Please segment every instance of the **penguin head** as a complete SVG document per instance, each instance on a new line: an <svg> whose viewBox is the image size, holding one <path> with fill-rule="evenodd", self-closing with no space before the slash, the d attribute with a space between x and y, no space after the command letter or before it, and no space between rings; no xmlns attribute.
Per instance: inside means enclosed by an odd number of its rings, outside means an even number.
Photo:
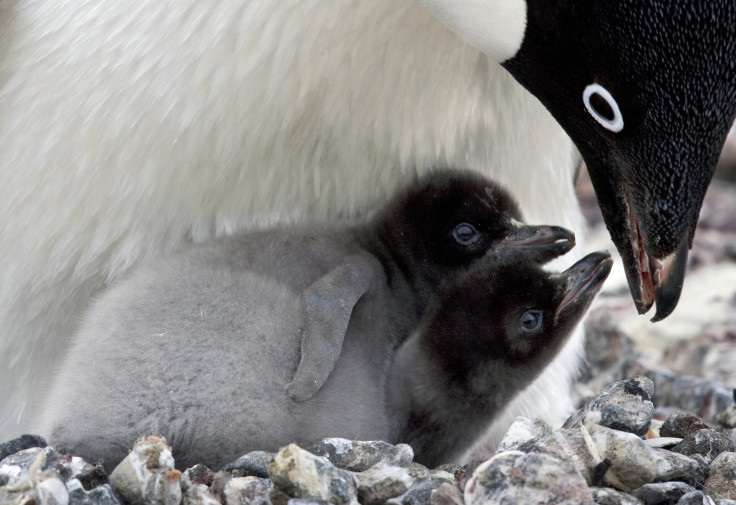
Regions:
<svg viewBox="0 0 736 505"><path fill-rule="evenodd" d="M613 262L608 252L597 252L588 255L562 273L549 273L538 264L527 259L487 257L474 263L471 268L443 286L427 313L421 332L426 347L445 375L448 383L472 394L482 396L490 391L501 393L500 405L534 379L559 351L582 318L610 272Z"/></svg>
<svg viewBox="0 0 736 505"><path fill-rule="evenodd" d="M640 313L644 313L656 302L655 321L667 317L676 306L684 278L685 265L703 198L736 111L736 4L731 0L690 0L686 2L655 0L596 1L592 0L494 0L468 2L478 8L482 4L490 12L498 11L510 26L524 22L523 36L508 30L503 44L473 36L481 28L469 21L473 9L448 0L425 0L425 4L461 36L500 62L524 86L544 104L570 136L586 161L608 230L623 259L632 295Z"/></svg>
<svg viewBox="0 0 736 505"><path fill-rule="evenodd" d="M549 226L529 226L522 223L518 206L508 193L489 180L475 173L458 170L442 170L426 176L398 196L393 204L377 217L380 240L391 252L391 257L412 266L408 269L414 277L435 282L489 253L496 255L521 255L537 262L545 262L569 251L574 245L574 235L564 228Z"/></svg>

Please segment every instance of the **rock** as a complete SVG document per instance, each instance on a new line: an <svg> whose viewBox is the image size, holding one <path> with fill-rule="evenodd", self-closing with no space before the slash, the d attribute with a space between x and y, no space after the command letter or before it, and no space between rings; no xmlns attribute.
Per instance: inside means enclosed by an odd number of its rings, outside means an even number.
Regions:
<svg viewBox="0 0 736 505"><path fill-rule="evenodd" d="M399 496L390 499L386 501L386 505L426 505L433 493L447 482L445 478L428 476L420 480L417 480L406 492Z"/></svg>
<svg viewBox="0 0 736 505"><path fill-rule="evenodd" d="M437 488L432 491L427 502L427 505L464 505L463 498L458 487L448 482L443 483Z"/></svg>
<svg viewBox="0 0 736 505"><path fill-rule="evenodd" d="M254 476L252 477L268 478L268 473L266 467L269 462L273 459L274 453L262 451L253 451L224 466L222 470L230 472L235 477Z"/></svg>
<svg viewBox="0 0 736 505"><path fill-rule="evenodd" d="M36 435L29 435L27 434L20 437L0 444L0 461L11 455L23 450L33 448L43 448L47 447L47 443L43 437Z"/></svg>
<svg viewBox="0 0 736 505"><path fill-rule="evenodd" d="M736 451L736 444L726 435L718 431L711 429L702 429L687 436L683 441L672 448L671 451L690 456L697 454L702 455L708 465L721 453L725 451L732 452Z"/></svg>
<svg viewBox="0 0 736 505"><path fill-rule="evenodd" d="M703 487L703 491L714 499L724 498L729 499L736 497L736 452L722 452L719 456L714 459L709 468L709 476Z"/></svg>
<svg viewBox="0 0 736 505"><path fill-rule="evenodd" d="M585 364L582 371L580 380L587 382L596 376L614 367L626 359L634 358L635 354L633 342L621 329L617 321L605 307L594 307L590 311L585 323Z"/></svg>
<svg viewBox="0 0 736 505"><path fill-rule="evenodd" d="M571 463L540 453L523 453L519 451L508 451L495 456L477 468L466 486L464 497L466 505L485 505L515 503L533 503L582 505L595 503L584 479Z"/></svg>
<svg viewBox="0 0 736 505"><path fill-rule="evenodd" d="M170 448L163 438L151 436L146 438L139 439L134 445L133 449L113 471L110 475L110 484L115 492L132 505L179 505L182 497L180 481L181 473L174 469L174 461Z"/></svg>
<svg viewBox="0 0 736 505"><path fill-rule="evenodd" d="M672 406L688 412L695 412L706 421L710 421L717 414L724 411L734 403L733 396L733 390L718 382L687 376L679 376L667 371L659 370L649 372L645 374L655 382L655 393L652 400L654 404Z"/></svg>
<svg viewBox="0 0 736 505"><path fill-rule="evenodd" d="M192 486L182 491L182 498L181 505L222 505L221 501L205 486L201 484L193 484Z"/></svg>
<svg viewBox="0 0 736 505"><path fill-rule="evenodd" d="M291 498L308 498L324 500L336 505L353 504L357 503L357 480L353 473L337 468L326 459L315 455L300 448L293 443L280 449L275 455L273 459L267 466L268 473L276 490ZM280 505L281 498L278 493L271 493L271 501L276 505Z"/></svg>
<svg viewBox="0 0 736 505"><path fill-rule="evenodd" d="M726 499L716 499L715 502L716 505L736 505L736 500Z"/></svg>
<svg viewBox="0 0 736 505"><path fill-rule="evenodd" d="M416 463L411 463L409 466L409 476L416 481L428 478L431 474L431 471L426 467L420 464Z"/></svg>
<svg viewBox="0 0 736 505"><path fill-rule="evenodd" d="M472 476L477 467L486 462L488 458L477 458L472 460L467 464L460 469L455 475L456 480L461 491L464 491L466 483Z"/></svg>
<svg viewBox="0 0 736 505"><path fill-rule="evenodd" d="M661 449L649 447L643 440L633 434L617 431L590 423L586 423L590 432L590 438L587 444L590 451L598 453L593 455L594 461L602 462L605 468L595 467L597 471L603 473L603 482L623 491L628 492L649 483L667 481L682 478L693 473L699 466L698 462L686 456Z"/></svg>
<svg viewBox="0 0 736 505"><path fill-rule="evenodd" d="M411 463L414 456L413 451L409 445L405 444L394 445L380 441L355 441L339 438L328 438L305 450L315 455L323 457L339 468L356 472L362 472L382 460L391 466L408 467Z"/></svg>
<svg viewBox="0 0 736 505"><path fill-rule="evenodd" d="M388 465L382 462L378 463L365 471L356 474L358 481L358 496L359 502L363 505L377 505L382 503L389 499L400 495L406 492L414 482L409 473L408 469Z"/></svg>
<svg viewBox="0 0 736 505"><path fill-rule="evenodd" d="M544 421L540 419L533 420L523 417L516 417L504 435L495 453L496 454L506 451L513 450L517 450L523 445L531 441L540 439L548 435L552 432L552 428Z"/></svg>
<svg viewBox="0 0 736 505"><path fill-rule="evenodd" d="M60 456L52 447L45 447L43 448L29 448L8 456L3 459L0 463L0 486L12 486L17 484L21 481L29 479L29 474L34 473L43 472L50 469Z"/></svg>
<svg viewBox="0 0 736 505"><path fill-rule="evenodd" d="M259 505L263 504L270 505L270 501L269 496L273 487L271 481L268 479L249 476L244 477L235 477L229 480L225 486L223 491L223 495L225 499L225 505Z"/></svg>
<svg viewBox="0 0 736 505"><path fill-rule="evenodd" d="M589 401L566 421L563 427L569 429L578 428L586 417L594 413L599 414L598 424L617 430L633 433L640 436L645 435L649 429L654 411L654 407L651 400L654 393L654 383L647 377L639 376L612 384L604 387L596 397Z"/></svg>
<svg viewBox="0 0 736 505"><path fill-rule="evenodd" d="M715 505L714 501L709 497L700 491L692 491L682 496L676 505Z"/></svg>
<svg viewBox="0 0 736 505"><path fill-rule="evenodd" d="M693 414L685 412L676 412L669 416L665 421L660 429L660 435L663 437L675 437L684 438L701 430L706 429L712 429L716 428L714 425L707 423L697 416Z"/></svg>
<svg viewBox="0 0 736 505"><path fill-rule="evenodd" d="M204 465L198 464L184 471L181 478L182 491L184 491L186 487L196 484L204 485L208 487L212 485L213 480L215 473Z"/></svg>
<svg viewBox="0 0 736 505"><path fill-rule="evenodd" d="M57 472L64 482L66 482L72 479L77 479L82 485L85 490L89 490L101 485L109 482L108 476L101 464L93 465L78 456L64 455L58 458L52 465L53 470Z"/></svg>
<svg viewBox="0 0 736 505"><path fill-rule="evenodd" d="M714 421L720 425L726 428L736 428L736 405L730 405L727 409L720 413L715 416Z"/></svg>
<svg viewBox="0 0 736 505"><path fill-rule="evenodd" d="M71 479L65 483L69 493L69 505L121 505L121 502L112 490L109 484L102 484L90 490L86 490L78 479Z"/></svg>
<svg viewBox="0 0 736 505"><path fill-rule="evenodd" d="M696 490L691 486L681 482L665 482L657 483L647 484L636 490L630 494L641 500L647 505L676 505L682 496Z"/></svg>
<svg viewBox="0 0 736 505"><path fill-rule="evenodd" d="M620 492L610 488L591 487L590 489L594 502L598 505L642 505L645 503L631 495Z"/></svg>

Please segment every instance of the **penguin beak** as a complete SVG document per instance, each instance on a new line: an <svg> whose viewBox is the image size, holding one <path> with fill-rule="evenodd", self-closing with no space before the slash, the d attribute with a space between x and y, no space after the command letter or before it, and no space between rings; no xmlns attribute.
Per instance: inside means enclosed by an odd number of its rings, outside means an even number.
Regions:
<svg viewBox="0 0 736 505"><path fill-rule="evenodd" d="M586 256L560 275L566 282L569 288L555 312L555 318L562 312L575 307L582 307L583 310L587 308L602 286L604 281L608 276L614 263L608 252L595 252Z"/></svg>
<svg viewBox="0 0 736 505"><path fill-rule="evenodd" d="M516 221L509 232L504 236L503 240L493 245L488 254L510 253L517 254L522 254L534 261L540 263L545 263L571 250L575 244L575 236L571 231L555 226L528 226Z"/></svg>
<svg viewBox="0 0 736 505"><path fill-rule="evenodd" d="M621 178L613 178L608 175L601 178L601 168L589 163L590 172L604 217L612 239L622 257L624 268L631 293L638 312L644 315L656 302L656 311L652 321L659 321L671 314L677 305L684 281L691 235L690 229L694 229L697 215L679 224L680 228L686 230L675 243L670 254L658 256L650 252L646 246L646 235L651 234L649 227L652 223L652 217L645 211L637 211L629 195L628 185ZM610 170L605 170L605 174L610 174Z"/></svg>

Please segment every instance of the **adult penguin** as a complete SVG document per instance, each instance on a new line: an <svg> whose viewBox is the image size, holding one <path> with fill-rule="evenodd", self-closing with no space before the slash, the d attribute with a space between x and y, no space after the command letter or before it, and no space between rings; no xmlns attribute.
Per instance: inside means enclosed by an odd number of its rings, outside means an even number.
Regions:
<svg viewBox="0 0 736 505"><path fill-rule="evenodd" d="M259 0L140 0L133 5L116 1L16 0L5 4L0 14L0 249L0 405L0 439L22 432L35 394L47 385L50 370L90 296L143 260L177 248L183 243L266 223L360 213L383 201L400 180L439 164L484 171L512 191L530 223L555 223L581 234L583 225L572 186L577 157L568 139L542 106L496 63L501 62L548 107L573 138L589 164L610 231L625 260L636 302L643 311L660 292L659 318L671 310L682 275L684 236L689 240L711 168L734 113L735 3L731 0L593 2L588 0L391 1L351 2ZM577 366L582 343L578 334L532 387L537 396L522 395L500 424L522 411L546 412L549 420L562 419L570 405L561 400ZM646 269L661 273L652 290L647 289ZM658 264L669 257L675 276ZM603 104L610 94L616 101L609 112Z"/></svg>

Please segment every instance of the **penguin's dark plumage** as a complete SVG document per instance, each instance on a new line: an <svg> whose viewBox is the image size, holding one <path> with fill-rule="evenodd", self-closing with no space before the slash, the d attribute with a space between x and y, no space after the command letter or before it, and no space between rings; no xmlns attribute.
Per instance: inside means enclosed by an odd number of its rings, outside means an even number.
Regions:
<svg viewBox="0 0 736 505"><path fill-rule="evenodd" d="M623 259L631 291L640 313L646 312L656 301L655 321L667 317L676 306L681 291L687 259L702 202L728 131L736 115L736 4L731 0L692 0L681 2L665 0L577 1L527 0L527 27L520 50L502 65L549 109L578 147L587 165L609 232Z"/></svg>
<svg viewBox="0 0 736 505"><path fill-rule="evenodd" d="M330 436L386 438L385 418L372 416L383 404L382 390L388 356L415 328L438 286L490 251L501 257L513 250L542 263L568 251L575 244L571 233L557 227L523 225L514 201L501 189L479 175L455 171L432 174L401 193L366 225L283 229L249 234L207 243L144 267L100 298L87 315L48 397L40 431L55 445L91 460L104 459L109 469L118 462L140 435L156 434L166 437L181 468L199 462L215 468L252 449L273 449L292 440L303 443ZM335 412L337 406L350 406L350 412Z"/></svg>
<svg viewBox="0 0 736 505"><path fill-rule="evenodd" d="M533 262L523 258L484 258L439 290L436 301L427 311L418 330L396 351L388 384L388 409L396 427L395 441L410 443L414 449L416 461L430 467L454 461L467 450L512 398L532 382L555 356L580 320L611 269L612 261L608 253L592 253L559 274L550 274Z"/></svg>

